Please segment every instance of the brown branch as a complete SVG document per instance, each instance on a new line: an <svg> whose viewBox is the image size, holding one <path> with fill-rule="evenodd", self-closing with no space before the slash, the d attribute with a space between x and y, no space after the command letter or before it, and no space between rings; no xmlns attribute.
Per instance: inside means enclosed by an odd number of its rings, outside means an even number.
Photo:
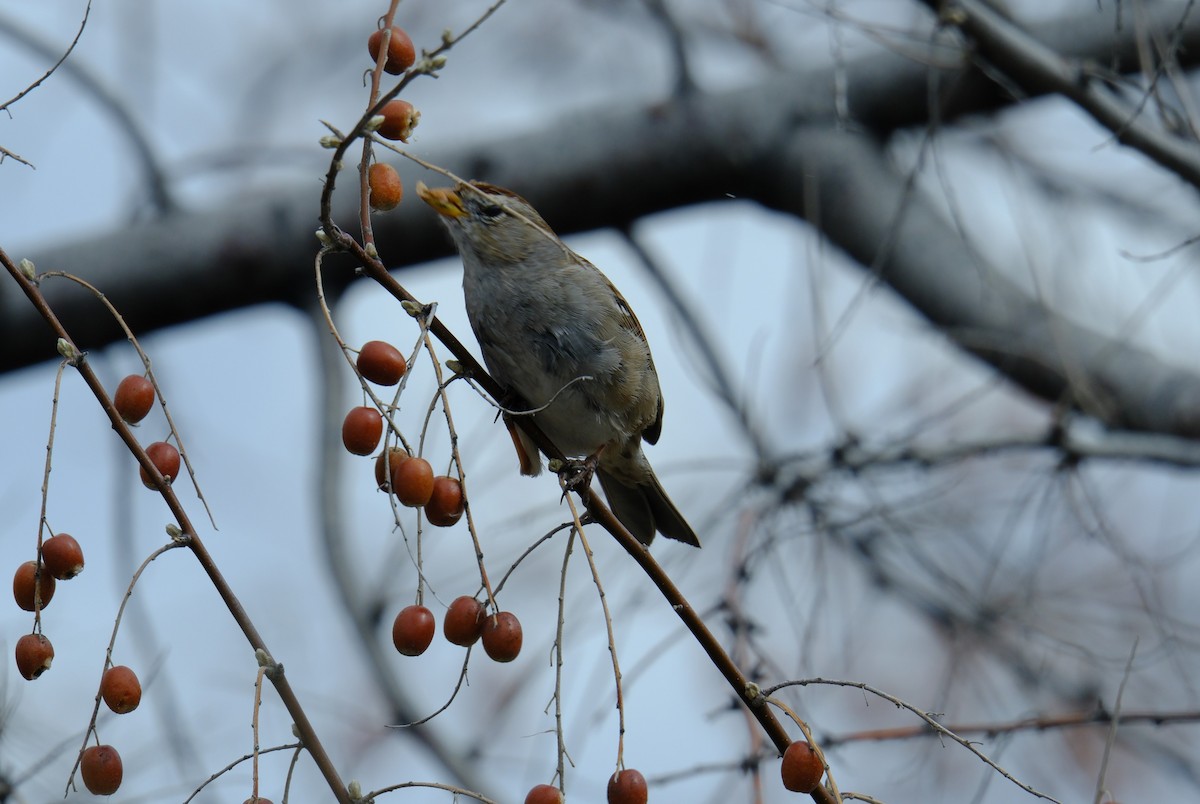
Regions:
<svg viewBox="0 0 1200 804"><path fill-rule="evenodd" d="M759 690L733 661L707 625L649 551L621 524L590 487L581 496L592 520L601 525L635 561L660 592L733 690L737 698L756 719L781 754L792 741ZM811 794L814 801L824 804L832 804L833 799L823 787L818 787Z"/></svg>
<svg viewBox="0 0 1200 804"><path fill-rule="evenodd" d="M1 248L0 261L60 341L69 345L78 356L72 363L105 412L117 434L154 482L181 531L181 539L185 541L254 651L271 655L264 640L204 544L169 482L164 479L131 430L116 410L103 384L88 362L84 353L77 349L69 333L42 295L38 286L24 274ZM272 683L293 720L300 737L329 786L339 804L351 804L347 789L283 672L282 665L275 664L278 671L269 674Z"/></svg>
<svg viewBox="0 0 1200 804"><path fill-rule="evenodd" d="M54 63L41 77L31 83L11 98L0 103L0 110L6 110L44 82L63 64L79 42L89 19L92 3L88 0L77 31L71 42ZM25 45L41 55L53 57L54 49L36 37L30 32L19 29L7 19L0 18L0 29L16 41Z"/></svg>
<svg viewBox="0 0 1200 804"><path fill-rule="evenodd" d="M735 664L713 633L648 550L621 524L593 490L588 488L580 496L592 520L605 528L642 568L732 688L736 696L759 722L781 754L792 740L765 702L758 696L757 689ZM430 330L458 360L468 375L496 400L504 400L508 394L485 370L450 330L438 318L430 320ZM346 238L344 244L359 259L363 273L373 279L398 300L419 303L383 266L379 259L373 259L352 239ZM512 419L529 435L548 458L563 460L563 454L536 425L531 417L522 416ZM822 787L812 793L815 801L826 804L833 801Z"/></svg>
<svg viewBox="0 0 1200 804"><path fill-rule="evenodd" d="M1031 731L1046 731L1111 725L1117 716L1102 707L1088 711L1060 715L1032 717L1003 722L989 723L985 722L954 724L944 724L947 729L959 735L978 734L991 738L1001 735ZM827 737L822 742L828 747L858 742L920 739L940 735L933 727L923 726L871 729ZM1141 723L1155 726L1178 725L1193 725L1200 722L1200 711L1167 711L1140 710L1120 713L1119 721L1125 726Z"/></svg>

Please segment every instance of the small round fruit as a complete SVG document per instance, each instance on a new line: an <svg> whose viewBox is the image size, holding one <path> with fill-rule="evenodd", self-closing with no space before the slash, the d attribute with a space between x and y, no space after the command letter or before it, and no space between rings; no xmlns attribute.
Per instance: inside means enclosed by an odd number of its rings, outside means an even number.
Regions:
<svg viewBox="0 0 1200 804"><path fill-rule="evenodd" d="M349 452L359 455L369 455L377 446L382 436L383 428L383 422L381 414L374 407L360 406L350 410L345 417L342 428L342 436L344 445Z"/></svg>
<svg viewBox="0 0 1200 804"><path fill-rule="evenodd" d="M511 662L518 656L522 646L523 637L520 622L512 612L503 611L486 618L482 630L482 641L484 649L488 656L495 661L503 663Z"/></svg>
<svg viewBox="0 0 1200 804"><path fill-rule="evenodd" d="M122 761L116 749L109 745L88 746L84 751L79 765L85 786L94 795L111 795L119 789L123 774Z"/></svg>
<svg viewBox="0 0 1200 804"><path fill-rule="evenodd" d="M138 707L141 696L141 686L136 674L128 666L114 666L107 669L103 675L100 689L103 699L108 707L117 714L129 713Z"/></svg>
<svg viewBox="0 0 1200 804"><path fill-rule="evenodd" d="M42 634L25 634L18 639L15 648L15 658L18 669L23 678L30 680L36 679L50 668L54 655L54 650L50 640Z"/></svg>
<svg viewBox="0 0 1200 804"><path fill-rule="evenodd" d="M46 568L42 567L39 580L37 576L38 572L38 564L33 561L27 561L19 566L14 576L13 585L14 598L18 606L25 611L35 611L35 586L38 595L41 609L45 609L54 595L56 584L55 579Z"/></svg>
<svg viewBox="0 0 1200 804"><path fill-rule="evenodd" d="M790 791L808 794L817 788L824 773L823 761L807 741L797 741L790 744L784 752L781 765L781 776L784 787Z"/></svg>
<svg viewBox="0 0 1200 804"><path fill-rule="evenodd" d="M369 203L372 209L379 211L388 211L398 206L403 197L403 185L398 173L391 165L376 162L368 167Z"/></svg>
<svg viewBox="0 0 1200 804"><path fill-rule="evenodd" d="M415 49L411 39L405 31L397 26L392 26L384 67L384 71L390 74L400 74L410 67L415 63ZM384 33L384 29L379 29L372 33L368 40L368 49L372 60L377 62Z"/></svg>
<svg viewBox="0 0 1200 804"><path fill-rule="evenodd" d="M486 615L484 605L471 596L460 596L451 603L445 615L443 623L443 633L447 640L453 644L465 647L473 645L481 636Z"/></svg>
<svg viewBox="0 0 1200 804"><path fill-rule="evenodd" d="M393 466L391 479L394 492L402 504L411 507L420 507L429 502L433 492L434 478L431 466L424 458L413 457Z"/></svg>
<svg viewBox="0 0 1200 804"><path fill-rule="evenodd" d="M410 456L400 447L391 447L376 458L375 467L375 478L379 489L386 491L389 487L387 480L389 476L401 462L408 460Z"/></svg>
<svg viewBox="0 0 1200 804"><path fill-rule="evenodd" d="M168 482L172 482L179 474L181 463L179 452L171 443L161 441L150 444L146 449L146 453L159 472ZM156 489L155 482L143 467L139 467L141 479L146 488Z"/></svg>
<svg viewBox="0 0 1200 804"><path fill-rule="evenodd" d="M407 367L405 358L398 349L384 341L372 340L363 345L356 359L356 365L361 374L370 382L384 386L392 386L397 384L406 372Z"/></svg>
<svg viewBox="0 0 1200 804"><path fill-rule="evenodd" d="M460 520L465 510L461 484L457 479L447 476L439 476L433 479L432 493L424 508L427 520L433 525L441 527L451 526Z"/></svg>
<svg viewBox="0 0 1200 804"><path fill-rule="evenodd" d="M124 421L130 424L136 424L146 417L153 407L156 397L153 385L146 377L139 375L127 375L119 384L113 399L113 403L118 413Z"/></svg>
<svg viewBox="0 0 1200 804"><path fill-rule="evenodd" d="M644 777L639 771L632 769L626 769L615 772L610 778L607 787L607 804L645 804L648 800L648 793L647 784Z"/></svg>
<svg viewBox="0 0 1200 804"><path fill-rule="evenodd" d="M525 798L524 804L564 804L564 798L561 791L558 788L548 784L538 784L531 789Z"/></svg>
<svg viewBox="0 0 1200 804"><path fill-rule="evenodd" d="M43 542L42 549L42 559L45 567L53 577L59 580L68 580L79 574L84 569L84 560L81 547L73 537L66 533L61 533L51 537Z"/></svg>
<svg viewBox="0 0 1200 804"><path fill-rule="evenodd" d="M420 113L407 101L396 99L385 104L381 111L384 120L378 130L379 135L385 139L402 141L406 142L419 121Z"/></svg>
<svg viewBox="0 0 1200 804"><path fill-rule="evenodd" d="M401 610L394 621L392 632L394 646L399 652L407 656L417 656L422 654L431 644L436 628L436 622L433 614L428 608L418 605L411 605Z"/></svg>
<svg viewBox="0 0 1200 804"><path fill-rule="evenodd" d="M244 804L272 804L271 800L267 799L267 798L251 796L251 797L245 800Z"/></svg>

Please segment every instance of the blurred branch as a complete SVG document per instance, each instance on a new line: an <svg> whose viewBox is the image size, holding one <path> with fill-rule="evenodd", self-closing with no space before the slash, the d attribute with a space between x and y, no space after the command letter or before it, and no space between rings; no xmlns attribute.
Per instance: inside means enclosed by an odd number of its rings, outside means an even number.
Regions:
<svg viewBox="0 0 1200 804"><path fill-rule="evenodd" d="M853 688L884 699L899 709L907 710L923 721L927 727L942 737L954 741L960 745L1005 778L1033 796L1051 801L1057 804L1058 800L1033 788L1015 777L970 741L963 738L939 722L934 714L921 709L894 695L862 682L819 678L783 682L773 687L764 689L763 694L769 696L778 690L791 686L826 685Z"/></svg>
<svg viewBox="0 0 1200 804"><path fill-rule="evenodd" d="M646 7L662 29L669 45L675 72L672 95L677 97L686 95L696 91L697 87L690 68L689 59L685 38L679 22L667 7L665 0L644 0Z"/></svg>
<svg viewBox="0 0 1200 804"><path fill-rule="evenodd" d="M959 735L977 734L992 738L1006 734L1035 731L1039 732L1095 726L1111 726L1117 715L1100 706L1091 710L1068 714L1031 717L1006 722L945 724L947 728ZM937 732L926 726L871 729L822 738L826 748L854 742L873 741L904 740L937 736ZM1120 713L1120 721L1123 725L1146 724L1156 727L1171 725L1193 725L1200 721L1200 711L1149 711L1139 710Z"/></svg>
<svg viewBox="0 0 1200 804"><path fill-rule="evenodd" d="M870 138L812 126L792 132L790 142L780 149L765 178L777 182L776 192L759 196L771 206L804 217L912 305L959 347L992 365L1013 382L1042 399L1082 411L1110 427L1200 438L1200 374L1172 365L1118 337L1095 331L1060 314L1009 279L1009 273L972 249L927 198L915 192L887 158L879 143Z"/></svg>
<svg viewBox="0 0 1200 804"><path fill-rule="evenodd" d="M847 131L830 74L777 74L755 86L724 93L697 93L652 106L605 107L552 123L520 137L421 154L457 173L516 188L562 233L628 224L653 212L735 196L809 219L825 237L870 269L958 344L1040 398L1081 409L1109 426L1193 437L1200 435L1200 376L1050 311L964 243L958 231L888 162L878 139ZM291 186L271 195L234 199L217 211L175 215L35 255L40 266L74 268L102 285L136 331L142 332L265 300L303 304L310 290L306 271L315 249L312 191ZM846 75L844 101L856 121L879 135L929 119L930 80L946 89L937 111L940 120L1009 102L983 74L969 65L968 54L943 36L930 49L930 61L950 67L927 66L889 53L836 67ZM1090 55L1116 68L1138 70L1136 32L1114 26L1113 11L1088 11L1038 26L1043 40L1065 55ZM374 221L378 252L410 265L450 253L450 245L434 216L419 205L406 204ZM0 371L54 356L53 340L28 337L40 329L29 309L0 290ZM76 327L78 339L92 347L120 336L90 312L90 301L55 292L49 302ZM1200 54L1200 21L1180 29L1177 10L1147 9L1147 26L1169 29L1184 53ZM333 198L335 220L356 220L358 197L346 193ZM401 175L411 186L419 169L403 163ZM351 261L343 256L347 270L328 272L349 283Z"/></svg>
<svg viewBox="0 0 1200 804"><path fill-rule="evenodd" d="M106 85L92 72L67 59L83 31L92 5L89 1L79 30L67 51L60 56L57 46L5 17L0 16L0 32L37 55L47 59L58 59L53 67L38 81L0 107L5 108L15 102L55 71L79 84L85 95L95 101L101 110L113 118L117 130L128 142L141 168L154 210L160 214L167 214L176 208L154 147L124 99Z"/></svg>
<svg viewBox="0 0 1200 804"><path fill-rule="evenodd" d="M942 12L941 21L958 27L971 38L971 44L980 55L1031 94L1056 93L1070 99L1111 132L1123 144L1133 147L1195 186L1200 188L1200 145L1193 139L1181 138L1158 128L1152 120L1139 114L1141 107L1126 102L1112 90L1112 76L1103 75L1094 60L1066 59L981 0L921 0L927 5ZM1172 10L1177 25L1170 30L1184 31L1192 5L1188 2L1182 14L1177 7Z"/></svg>
<svg viewBox="0 0 1200 804"><path fill-rule="evenodd" d="M786 470L782 480L797 488L814 484L833 472L859 473L866 470L907 466L932 469L1001 454L1026 453L1054 450L1062 464L1070 464L1085 461L1156 463L1165 466L1189 469L1200 469L1200 445L1191 440L1149 433L1104 430L1090 420L1075 417L1053 424L1045 434L1024 436L1017 435L924 446L908 434L888 444L865 445L852 438L802 454L778 456L776 464Z"/></svg>
<svg viewBox="0 0 1200 804"><path fill-rule="evenodd" d="M759 427L738 395L738 385L734 383L718 353L716 344L702 325L700 318L687 302L659 264L632 231L623 229L622 233L649 276L664 296L699 354L700 359L709 376L710 389L727 407L760 461L766 461L770 455L766 440L761 433Z"/></svg>

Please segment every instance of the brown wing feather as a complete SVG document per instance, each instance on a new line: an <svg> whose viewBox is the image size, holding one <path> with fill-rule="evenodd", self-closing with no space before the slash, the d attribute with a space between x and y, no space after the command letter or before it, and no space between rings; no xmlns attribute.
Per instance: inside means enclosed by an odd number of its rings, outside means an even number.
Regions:
<svg viewBox="0 0 1200 804"><path fill-rule="evenodd" d="M605 280L615 299L621 312L620 326L625 329L635 334L638 340L645 345L649 369L657 377L652 355L643 328L629 304L606 276ZM644 429L642 435L645 441L651 444L656 444L661 434L664 403L660 392L656 401L656 416L649 426Z"/></svg>

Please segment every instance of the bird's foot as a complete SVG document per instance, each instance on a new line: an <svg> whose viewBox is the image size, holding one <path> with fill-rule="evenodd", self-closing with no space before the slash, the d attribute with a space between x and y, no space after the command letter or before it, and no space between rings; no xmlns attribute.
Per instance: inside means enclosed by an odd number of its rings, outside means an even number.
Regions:
<svg viewBox="0 0 1200 804"><path fill-rule="evenodd" d="M555 469L562 480L563 488L563 496L572 491L582 494L589 489L597 467L602 449L582 459L564 459Z"/></svg>

